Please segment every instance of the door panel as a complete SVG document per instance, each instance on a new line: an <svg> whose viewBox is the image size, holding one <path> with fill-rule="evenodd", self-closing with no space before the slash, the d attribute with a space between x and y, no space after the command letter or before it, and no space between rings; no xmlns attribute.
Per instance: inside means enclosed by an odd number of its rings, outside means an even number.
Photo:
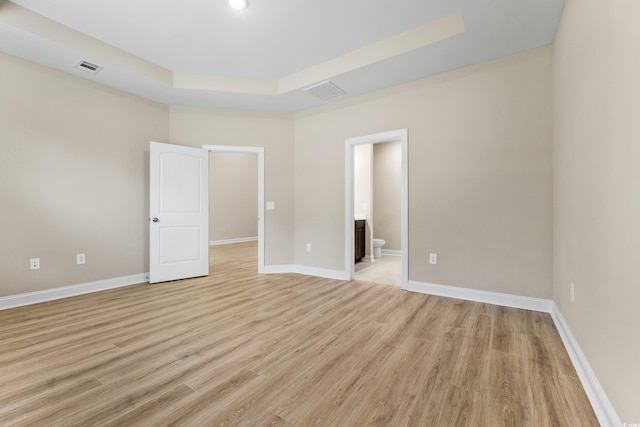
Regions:
<svg viewBox="0 0 640 427"><path fill-rule="evenodd" d="M166 281L207 275L209 262L208 255L208 150L151 142L150 149L150 283Z"/></svg>
<svg viewBox="0 0 640 427"><path fill-rule="evenodd" d="M177 262L197 261L201 258L199 249L200 243L199 237L200 231L200 227L164 227L160 226L160 237L159 241L161 245L160 256L160 263L165 264Z"/></svg>

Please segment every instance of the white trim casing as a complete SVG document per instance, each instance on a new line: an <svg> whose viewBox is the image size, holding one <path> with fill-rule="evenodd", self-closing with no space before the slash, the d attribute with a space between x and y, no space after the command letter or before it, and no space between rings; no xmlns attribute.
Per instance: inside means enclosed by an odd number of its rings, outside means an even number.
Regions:
<svg viewBox="0 0 640 427"><path fill-rule="evenodd" d="M0 310L8 309L18 307L55 300L70 297L137 284L148 282L148 273L142 273L133 275L114 278L61 287L3 297L0 297Z"/></svg>
<svg viewBox="0 0 640 427"><path fill-rule="evenodd" d="M265 219L264 193L265 173L265 147L237 146L207 145L206 144L201 147L211 152L226 153L252 153L258 155L258 273L264 273L265 265Z"/></svg>
<svg viewBox="0 0 640 427"><path fill-rule="evenodd" d="M623 425L600 383L599 382L586 357L571 332L558 307L554 301L552 304L551 315L554 322L575 369L580 379L586 394L597 417L601 425L607 427L615 427Z"/></svg>
<svg viewBox="0 0 640 427"><path fill-rule="evenodd" d="M617 427L623 425L591 367L586 357L572 334L559 309L554 301L550 300L499 293L442 285L410 281L407 290L423 293L517 308L545 312L550 314L558 331L567 352L577 373L598 420L603 427Z"/></svg>
<svg viewBox="0 0 640 427"><path fill-rule="evenodd" d="M401 141L401 184L402 188L401 201L401 233L402 273L401 285L402 289L407 289L409 279L408 256L409 258L408 243L409 236L408 231L408 128L397 130L345 139L345 255L344 277L348 280L354 279L354 210L353 202L354 194L354 146L359 145L397 141Z"/></svg>
<svg viewBox="0 0 640 427"><path fill-rule="evenodd" d="M555 302L550 300L463 288L412 281L407 285L407 290L428 294L531 310L550 313L556 327L584 388L588 398L601 425L607 427L621 426L622 424L617 414L579 345L575 339ZM111 289L148 282L148 273L132 275L16 295L0 297L0 310L8 309ZM349 280L343 271L293 265L275 265L265 267L264 273L272 274L285 273L296 273L338 280Z"/></svg>
<svg viewBox="0 0 640 427"><path fill-rule="evenodd" d="M0 297L0 310L8 309L61 299L101 291L127 286L149 282L148 273L134 274L136 275L125 276L79 284L26 293ZM274 265L272 266L266 266L261 273L273 274L282 273L293 273L339 280L347 280L344 275L343 271L295 265Z"/></svg>
<svg viewBox="0 0 640 427"><path fill-rule="evenodd" d="M413 281L409 281L407 290L426 294L435 295L466 300L510 307L549 313L551 313L551 300L500 293L466 288Z"/></svg>
<svg viewBox="0 0 640 427"><path fill-rule="evenodd" d="M402 256L402 251L398 250L386 249L381 249L381 253L384 255L393 256Z"/></svg>
<svg viewBox="0 0 640 427"><path fill-rule="evenodd" d="M252 237L246 237L240 238L226 239L211 241L209 243L210 246L227 245L225 244L241 243L255 241L259 240L258 236L254 236Z"/></svg>
<svg viewBox="0 0 640 427"><path fill-rule="evenodd" d="M265 274L273 274L294 273L331 279L338 280L349 280L343 271L298 265L271 265L265 267Z"/></svg>

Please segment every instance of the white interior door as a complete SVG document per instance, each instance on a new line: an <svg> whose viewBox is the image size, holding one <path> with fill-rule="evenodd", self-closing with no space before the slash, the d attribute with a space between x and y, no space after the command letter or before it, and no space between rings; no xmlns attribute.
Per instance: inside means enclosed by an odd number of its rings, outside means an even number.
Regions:
<svg viewBox="0 0 640 427"><path fill-rule="evenodd" d="M208 275L209 270L208 201L208 150L154 142L150 142L150 267L149 282L154 283Z"/></svg>

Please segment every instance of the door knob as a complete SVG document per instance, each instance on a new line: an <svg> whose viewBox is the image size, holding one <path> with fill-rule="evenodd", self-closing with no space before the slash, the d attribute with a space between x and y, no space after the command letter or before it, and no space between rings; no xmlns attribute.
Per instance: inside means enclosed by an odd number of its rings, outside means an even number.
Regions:
<svg viewBox="0 0 640 427"><path fill-rule="evenodd" d="M159 219L156 217L155 216L152 220L152 222L159 222Z"/></svg>

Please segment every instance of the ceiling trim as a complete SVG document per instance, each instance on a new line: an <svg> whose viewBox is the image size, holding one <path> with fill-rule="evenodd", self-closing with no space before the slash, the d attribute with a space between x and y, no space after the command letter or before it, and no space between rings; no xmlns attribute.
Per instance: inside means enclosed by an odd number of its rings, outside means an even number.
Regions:
<svg viewBox="0 0 640 427"><path fill-rule="evenodd" d="M349 72L440 41L461 34L465 32L464 19L459 11L455 13L376 43L364 47L319 64L281 78L272 80L243 78L174 72L174 87L184 89L217 91L267 95L281 95L324 80L328 80L337 75Z"/></svg>
<svg viewBox="0 0 640 427"><path fill-rule="evenodd" d="M266 95L278 95L278 80L260 79L245 78L241 77L222 76L177 72L173 72L173 87L177 89L184 89L227 92Z"/></svg>
<svg viewBox="0 0 640 427"><path fill-rule="evenodd" d="M460 11L376 43L364 47L280 79L278 85L279 94L286 93L317 82L328 79L336 75L342 74L437 42L464 33L465 29L464 21Z"/></svg>
<svg viewBox="0 0 640 427"><path fill-rule="evenodd" d="M0 21L13 27L83 53L92 61L107 62L142 76L162 83L170 88L261 95L281 95L331 78L455 36L465 32L464 20L460 11L423 25L400 34L355 50L330 60L278 79L261 79L189 73L172 71L147 61L120 49L10 2L4 2L0 11Z"/></svg>
<svg viewBox="0 0 640 427"><path fill-rule="evenodd" d="M98 62L108 62L149 78L171 86L173 82L172 72L169 70L138 57L118 48L70 28L57 22L8 1L2 1L0 9L0 21L10 26L42 38L47 39L60 45L85 53L88 58L78 58L78 60L87 59Z"/></svg>
<svg viewBox="0 0 640 427"><path fill-rule="evenodd" d="M322 7L324 21L304 21L290 15L289 32L276 28L272 37L269 27L260 27L264 18L273 19L274 8L259 14L257 9L250 9L249 14L221 15L216 31L210 32L211 26L205 28L207 34L218 34L212 38L202 38L198 25L209 25L211 20L193 12L199 5L180 6L170 2L156 7L154 0L142 0L133 3L122 0L105 4L103 13L111 18L104 21L86 5L80 5L73 0L0 0L0 52L164 104L221 109L266 111L274 113L297 112L488 61L547 45L553 43L565 0L547 0L540 2L525 0L429 0L425 2L385 3L384 7L373 8L370 15L352 9L350 16L341 16L339 33L326 26L326 18L336 11L313 3L303 5L297 0L285 0L279 7L291 2L307 13ZM328 81L343 89L345 93L327 100L316 99L303 89ZM104 66L98 75L85 72L75 67L81 60ZM122 17L124 34L117 33L118 8L126 4L131 13ZM332 45L354 35L346 51ZM224 4L207 5L207 13L219 12ZM280 73L276 72L276 57L288 64ZM271 49L259 49L258 55L247 53L262 43ZM405 28L403 33L385 31L387 21L392 28ZM219 42L228 37L232 44L220 49ZM100 36L91 36L70 25L76 25ZM340 0L331 0L331 7L340 8ZM150 18L157 11L162 25L158 26L158 19ZM412 10L414 19L407 20L407 12ZM135 55L124 46L139 49ZM167 63L148 60L146 55ZM109 44L106 40L115 40L118 44ZM254 40L252 45L239 43ZM309 41L303 34L309 30ZM364 4L369 0L353 0ZM236 42L245 47L238 50ZM293 63L305 64L292 68ZM162 15L171 9L172 15ZM49 16L64 19L59 22ZM273 47L279 50L274 57Z"/></svg>

